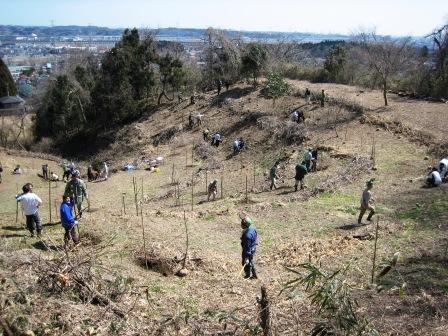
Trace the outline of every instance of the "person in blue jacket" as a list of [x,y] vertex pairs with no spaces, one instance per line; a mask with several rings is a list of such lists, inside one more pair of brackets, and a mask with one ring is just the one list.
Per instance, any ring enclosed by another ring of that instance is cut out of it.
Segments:
[[241,221],[241,226],[243,230],[241,238],[242,254],[242,265],[244,266],[245,276],[246,279],[257,279],[257,277],[254,260],[253,259],[256,251],[257,239],[257,231],[253,225],[253,221],[249,216],[245,216]]
[[60,206],[60,211],[61,223],[65,230],[64,239],[64,247],[66,248],[72,239],[76,247],[79,243],[79,236],[76,230],[76,226],[78,223],[72,213],[72,207],[70,201],[70,195],[64,195],[63,200]]

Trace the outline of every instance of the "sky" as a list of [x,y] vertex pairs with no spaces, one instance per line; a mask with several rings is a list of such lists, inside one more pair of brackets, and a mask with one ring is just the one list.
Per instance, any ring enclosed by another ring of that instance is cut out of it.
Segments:
[[407,35],[421,36],[430,32],[436,27],[448,22],[448,0],[283,0],[165,0],[161,1],[149,0],[0,0],[0,24],[17,25],[51,25],[51,20],[56,25],[89,25],[113,27],[162,28],[168,27],[191,28],[211,28],[262,31],[287,31],[323,33],[336,33],[349,34],[363,28],[376,28],[377,33],[384,35],[403,36]]

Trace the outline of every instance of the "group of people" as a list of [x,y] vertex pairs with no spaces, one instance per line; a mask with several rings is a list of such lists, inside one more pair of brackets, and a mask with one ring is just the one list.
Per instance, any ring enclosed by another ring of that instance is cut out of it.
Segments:
[[[60,206],[60,212],[61,224],[65,230],[64,239],[65,247],[67,247],[70,240],[73,240],[75,246],[79,244],[79,236],[75,228],[78,223],[78,219],[82,217],[83,210],[82,205],[84,199],[88,199],[87,191],[85,183],[81,180],[79,171],[75,169],[66,185]],[[33,192],[33,183],[26,183],[22,188],[22,193],[15,195],[16,202],[20,202],[23,212],[26,217],[26,224],[32,238],[36,233],[40,239],[42,232],[42,226],[38,211],[43,202],[38,195]]]
[[[301,189],[305,188],[304,179],[309,172],[313,172],[317,171],[317,164],[318,152],[317,148],[308,148],[305,152],[303,161],[295,166],[295,183],[294,187],[296,192],[298,189],[299,184]],[[270,190],[277,189],[277,185],[276,183],[279,179],[278,170],[280,166],[280,161],[276,161],[270,170],[269,175],[271,182],[270,186]]]
[[106,180],[108,179],[109,169],[109,168],[106,162],[103,162],[99,170],[95,170],[91,164],[88,166],[87,173],[89,183],[91,181],[97,180],[99,178]]
[[447,157],[440,160],[437,166],[431,167],[428,168],[429,172],[426,178],[426,185],[430,187],[434,187],[438,186],[444,182],[448,182],[448,157]]
[[58,181],[59,181],[59,176],[52,171],[49,172],[49,168],[48,164],[43,164],[42,167],[42,176],[45,180]]

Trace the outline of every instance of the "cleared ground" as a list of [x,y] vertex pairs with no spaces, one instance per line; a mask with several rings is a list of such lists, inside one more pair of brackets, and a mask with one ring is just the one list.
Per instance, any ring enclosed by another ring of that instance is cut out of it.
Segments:
[[[142,170],[114,173],[107,181],[88,183],[91,207],[82,220],[79,228],[83,243],[76,251],[69,252],[69,258],[76,260],[97,254],[102,263],[101,276],[115,283],[118,276],[133,289],[115,302],[126,312],[127,319],[118,318],[110,309],[65,296],[59,297],[51,292],[39,293],[34,255],[44,259],[65,255],[61,249],[63,232],[60,224],[49,222],[49,203],[52,208],[52,222],[58,221],[56,206],[65,186],[61,182],[52,185],[50,203],[48,199],[48,184],[37,176],[42,164],[50,161],[15,152],[8,154],[2,150],[0,160],[5,171],[0,189],[0,219],[2,276],[5,280],[5,291],[1,298],[14,304],[5,306],[4,313],[13,325],[47,334],[109,334],[132,335],[136,332],[155,334],[192,334],[196,332],[215,334],[224,330],[236,330],[236,334],[248,334],[250,327],[258,324],[257,301],[261,285],[265,284],[272,299],[273,324],[279,335],[306,335],[312,327],[317,315],[303,291],[294,296],[286,290],[280,294],[284,284],[293,276],[284,266],[294,267],[311,257],[321,260],[324,268],[335,270],[351,263],[347,278],[360,305],[357,311],[367,317],[383,335],[446,335],[447,293],[447,184],[435,189],[422,189],[425,168],[439,159],[427,155],[427,148],[380,127],[359,122],[360,115],[331,105],[321,109],[318,105],[303,106],[307,119],[304,126],[309,138],[299,146],[285,144],[283,135],[290,108],[305,105],[300,98],[291,96],[283,99],[275,106],[249,87],[239,86],[222,95],[218,102],[208,93],[193,106],[184,103],[161,111],[119,131],[118,137],[123,139],[96,157],[114,162],[117,167],[134,160],[162,155],[165,159],[159,174]],[[380,110],[381,92],[375,91],[359,94],[358,89],[336,85],[325,85],[328,94],[359,102],[382,117],[401,120],[417,130],[422,127],[434,134],[435,139],[442,139],[443,117],[433,124],[434,117],[447,112],[447,105],[406,100],[391,96],[391,108]],[[369,284],[374,240],[359,240],[352,236],[374,234],[374,225],[355,227],[360,195],[366,180],[375,177],[374,197],[379,216],[378,264],[399,251],[402,256],[397,267],[381,281],[386,289],[379,293]],[[24,182],[32,182],[45,203],[40,211],[45,224],[43,244],[23,230],[24,218],[19,214],[16,224],[14,195]],[[256,259],[260,280],[246,281],[240,274],[240,228],[238,216],[242,211],[252,216],[259,235]],[[303,157],[303,150],[310,146],[321,146],[320,170],[307,176],[307,189],[294,193],[293,188],[294,165]],[[176,125],[185,125],[189,112],[204,114],[204,125],[191,130],[183,126],[168,143],[153,147],[154,135]],[[282,155],[290,157],[281,166],[282,181],[278,190],[270,192],[266,174],[273,162]],[[185,248],[184,210],[189,234],[189,276],[181,278],[171,274],[182,265],[172,258],[182,259]],[[202,129],[206,126],[225,135],[222,147],[212,150],[202,139]],[[224,197],[206,203],[206,179],[217,178]],[[143,184],[143,228],[141,217],[136,215],[133,191],[133,177],[140,189]],[[238,135],[247,139],[247,148],[235,158],[231,154],[231,144]],[[353,163],[354,159],[371,164],[372,143],[376,144],[375,169]],[[25,174],[20,176],[8,175],[16,163],[25,167]],[[295,88],[303,90],[306,85],[317,91],[321,86],[294,81]],[[175,200],[173,179],[180,182],[181,199]],[[50,162],[50,170],[61,171],[56,162]],[[26,300],[17,300],[17,293],[25,292]],[[121,206],[124,194],[126,215]],[[66,316],[56,311],[71,311]],[[191,203],[193,177],[193,211]]]

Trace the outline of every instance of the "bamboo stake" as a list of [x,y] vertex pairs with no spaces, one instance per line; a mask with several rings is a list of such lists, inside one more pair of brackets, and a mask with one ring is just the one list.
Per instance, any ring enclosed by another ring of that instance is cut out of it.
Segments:
[[205,174],[205,188],[207,194],[208,192],[208,172],[206,169]]
[[51,204],[51,179],[48,179],[48,195],[49,211],[49,223],[52,223],[52,214],[51,207],[52,209]]
[[185,228],[186,240],[186,248],[184,257],[183,264],[182,268],[185,269],[186,267],[186,262],[188,257],[189,241],[189,237],[188,228],[187,224],[185,210],[183,213],[184,224]]
[[253,167],[253,187],[255,190],[256,180],[256,166],[254,162]]
[[[17,225],[18,220],[19,204],[19,203],[16,199],[16,215],[15,222]],[[16,186],[17,194],[19,194],[18,187],[17,183]]]
[[224,175],[224,171],[222,171],[221,174],[221,183],[220,181],[221,187],[221,199],[223,199],[224,195],[223,185]]
[[135,177],[133,177],[133,182],[134,194],[134,198],[136,210],[137,217],[139,215],[138,206],[137,196],[138,192],[137,188],[136,181]]
[[143,206],[140,207],[141,223],[142,228],[143,244],[144,254],[145,262],[145,266],[148,271],[148,266],[147,253],[146,246],[145,231],[144,227],[143,210]]
[[185,152],[185,168],[187,171],[188,163],[188,150],[186,147]]
[[379,216],[377,216],[377,220],[375,234],[374,251],[373,258],[373,262],[371,276],[371,282],[373,285],[374,281],[374,277],[376,260],[377,248],[378,233],[379,225]]
[[122,205],[123,213],[125,216],[126,212],[125,199],[125,193],[122,193]]
[[192,145],[191,158],[191,165],[194,165],[194,141]]
[[245,202],[248,203],[248,178],[247,173],[246,171],[245,180],[245,187],[246,187],[245,191],[246,195]]
[[194,182],[193,184],[194,180],[194,172],[192,171],[191,188],[191,209],[193,212],[194,204]]
[[174,183],[174,177],[175,165],[173,161],[172,167],[171,182],[172,183]]
[[144,193],[143,178],[142,176],[141,181],[141,202],[143,202],[144,194]]

